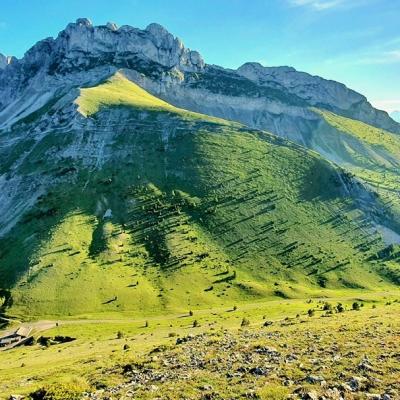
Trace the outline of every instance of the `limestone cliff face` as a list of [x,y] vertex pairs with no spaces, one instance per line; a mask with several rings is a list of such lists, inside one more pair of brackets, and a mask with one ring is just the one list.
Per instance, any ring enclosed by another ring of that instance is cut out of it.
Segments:
[[31,48],[20,61],[0,55],[0,128],[9,128],[15,122],[47,104],[52,99],[61,97],[76,87],[94,85],[122,68],[147,89],[173,103],[180,106],[209,114],[239,121],[256,128],[266,129],[304,144],[313,128],[318,124],[319,118],[308,109],[313,106],[322,107],[342,115],[358,119],[396,133],[400,132],[400,125],[391,119],[386,112],[375,110],[363,96],[349,89],[342,84],[304,73],[289,67],[266,68],[257,63],[246,63],[236,71],[206,64],[199,53],[186,48],[181,41],[158,24],[150,24],[144,31],[127,25],[119,27],[113,23],[102,26],[93,26],[89,20],[82,18],[70,24],[55,38],[44,39]]
[[21,60],[14,60],[11,64],[4,55],[0,57],[0,127],[8,126],[16,121],[18,117],[25,116],[46,104],[52,97],[66,94],[72,87],[94,84],[108,76],[118,68],[125,67],[139,70],[150,74],[159,71],[174,68],[184,71],[202,71],[205,63],[198,52],[185,48],[181,40],[175,37],[158,24],[151,24],[144,30],[126,26],[118,27],[112,23],[102,26],[93,26],[88,19],[78,19],[75,23],[71,23],[55,39],[49,38],[40,41],[29,50]]
[[257,83],[261,86],[269,88],[280,87],[284,87],[290,95],[296,96],[306,101],[309,105],[329,109],[342,115],[361,120],[377,126],[398,132],[400,128],[390,120],[386,112],[381,111],[374,109],[364,96],[348,88],[343,84],[331,80],[327,80],[320,77],[297,71],[289,67],[264,67],[257,63],[246,63],[238,69],[238,73]]

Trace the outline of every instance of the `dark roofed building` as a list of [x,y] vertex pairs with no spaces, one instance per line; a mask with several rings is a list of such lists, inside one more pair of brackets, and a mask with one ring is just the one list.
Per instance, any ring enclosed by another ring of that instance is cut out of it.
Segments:
[[4,337],[0,338],[0,347],[6,347],[19,342],[29,337],[30,334],[32,330],[32,328],[28,327],[20,327],[13,333]]

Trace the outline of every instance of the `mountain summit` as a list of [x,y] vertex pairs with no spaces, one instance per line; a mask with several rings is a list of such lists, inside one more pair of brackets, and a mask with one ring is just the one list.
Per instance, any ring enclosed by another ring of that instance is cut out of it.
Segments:
[[206,64],[198,52],[185,48],[181,41],[156,23],[143,30],[111,23],[96,27],[87,19],[79,19],[57,35],[35,44],[21,60],[1,58],[0,85],[0,283],[3,312],[21,316],[70,315],[124,310],[141,314],[204,305],[227,305],[235,301],[312,296],[347,289],[385,290],[399,284],[400,204],[399,200],[400,126],[384,112],[374,109],[366,98],[343,85],[285,67],[265,67],[256,63],[246,63],[236,71]]
[[[81,18],[67,26],[55,39],[49,38],[40,41],[29,50],[22,59],[11,62],[2,56],[0,59],[1,71],[0,91],[1,95],[0,106],[0,126],[6,126],[46,103],[48,99],[56,95],[61,91],[65,92],[76,86],[89,85],[102,79],[118,68],[130,68],[134,66],[148,72],[153,69],[158,70],[167,70],[174,68],[184,71],[201,71],[204,67],[204,62],[199,53],[185,48],[182,42],[158,24],[151,24],[144,30],[126,26],[117,27],[113,22],[103,26],[94,27],[88,19]],[[23,99],[28,97],[32,103],[27,103]]]

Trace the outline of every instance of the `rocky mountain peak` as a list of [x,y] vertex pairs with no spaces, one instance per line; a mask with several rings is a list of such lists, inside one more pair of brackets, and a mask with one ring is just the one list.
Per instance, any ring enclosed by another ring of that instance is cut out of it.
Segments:
[[[155,23],[150,24],[143,30],[126,25],[119,27],[114,22],[109,22],[105,25],[94,26],[88,18],[78,18],[75,23],[71,23],[55,38],[48,38],[39,42],[29,49],[20,63],[21,70],[30,72],[47,69],[50,74],[68,72],[80,72],[82,68],[89,69],[95,66],[107,64],[115,64],[116,60],[125,59],[124,66],[129,65],[131,59],[140,59],[152,63],[156,63],[163,67],[170,68],[174,67],[187,71],[195,71],[202,70],[205,65],[204,60],[198,52],[187,49],[179,38],[175,37],[166,29],[160,25]],[[0,69],[4,69],[9,62],[5,56],[0,55]]]
[[117,24],[116,24],[113,22],[107,22],[106,27],[111,30],[114,31],[118,30],[118,28]]
[[[126,25],[119,27],[110,21],[106,25],[94,26],[88,18],[78,18],[75,23],[70,23],[55,39],[51,38],[40,41],[29,50],[21,61],[22,69],[31,71],[46,70],[51,74],[77,72],[99,66],[121,64],[124,68],[139,59],[145,62],[158,64],[162,67],[169,68],[175,67],[184,71],[198,71],[203,69],[205,65],[204,61],[198,52],[185,48],[181,40],[175,37],[159,24],[152,23],[143,30]],[[5,64],[4,60],[0,63]]]
[[76,21],[76,25],[83,26],[92,27],[93,25],[90,19],[84,18],[78,18]]
[[285,87],[288,92],[301,98],[308,102],[313,106],[324,104],[329,107],[347,109],[351,108],[355,104],[367,101],[365,97],[354,91],[346,87],[345,85],[335,81],[329,80],[303,72],[298,71],[294,68],[286,66],[274,67],[265,67],[256,62],[250,62],[242,65],[237,71],[240,75],[260,85],[267,87]]
[[284,74],[286,73],[297,72],[295,68],[287,66],[271,67],[264,67],[261,63],[257,62],[247,62],[238,68],[237,70],[241,75],[251,79],[259,78],[264,76],[273,75],[277,73]]
[[12,56],[6,56],[1,53],[0,54],[0,70],[2,70],[6,68],[7,66],[17,60],[16,59],[16,58]]
[[150,23],[145,29],[145,31],[149,32],[155,37],[162,38],[166,38],[166,37],[174,39],[174,37],[170,32],[169,34],[168,30],[161,25],[157,23]]
[[106,77],[120,68],[134,69],[140,72],[148,74],[157,73],[174,69],[184,72],[198,72],[203,70],[205,66],[204,61],[200,54],[185,47],[180,39],[175,37],[160,25],[153,23],[143,30],[126,25],[119,27],[114,23],[109,22],[105,25],[94,26],[88,18],[80,18],[70,24],[54,38],[47,38],[37,43],[27,51],[24,57],[13,64],[11,68],[4,69],[11,61],[4,56],[0,56],[0,71],[4,71],[0,83],[0,127],[3,121],[10,118],[16,113],[22,112],[18,107],[11,105],[19,98],[40,94],[41,101],[36,100],[35,105],[39,107],[58,91],[65,90],[66,86],[74,87],[82,85],[93,84]]
[[126,25],[119,27],[110,21],[106,25],[94,26],[90,20],[85,18],[80,18],[74,23],[70,23],[59,35],[55,41],[55,51],[70,59],[85,58],[91,62],[95,59],[106,60],[113,60],[122,56],[128,58],[137,57],[154,62],[168,68],[177,67],[184,70],[198,70],[204,68],[204,62],[199,53],[186,48],[180,39],[176,38],[166,29],[160,25],[155,23],[150,24],[143,30]]

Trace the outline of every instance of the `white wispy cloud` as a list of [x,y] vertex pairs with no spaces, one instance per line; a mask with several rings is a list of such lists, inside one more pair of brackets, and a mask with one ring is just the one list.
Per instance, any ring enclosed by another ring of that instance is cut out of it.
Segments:
[[333,9],[339,9],[337,8],[345,9],[354,8],[365,4],[373,0],[350,0],[352,1],[346,0],[287,0],[291,6],[300,7],[307,7],[316,11],[321,11]]
[[349,66],[353,65],[365,65],[396,64],[400,63],[400,36],[377,42],[372,45],[365,46],[350,54],[337,55],[336,57],[325,60],[325,64],[332,64]]
[[346,1],[342,0],[289,0],[292,5],[295,6],[308,6],[315,9],[316,10],[324,10],[337,7],[341,5]]
[[378,109],[384,110],[390,113],[396,111],[400,111],[400,99],[391,99],[385,100],[375,99],[371,101],[372,105]]
[[400,49],[398,50],[394,50],[387,52],[386,53],[386,58],[390,61],[400,61]]
[[351,61],[349,59],[349,64],[356,65],[377,65],[396,64],[400,63],[400,50],[393,50],[389,51],[373,52],[369,54],[362,54],[358,56],[353,57]]

